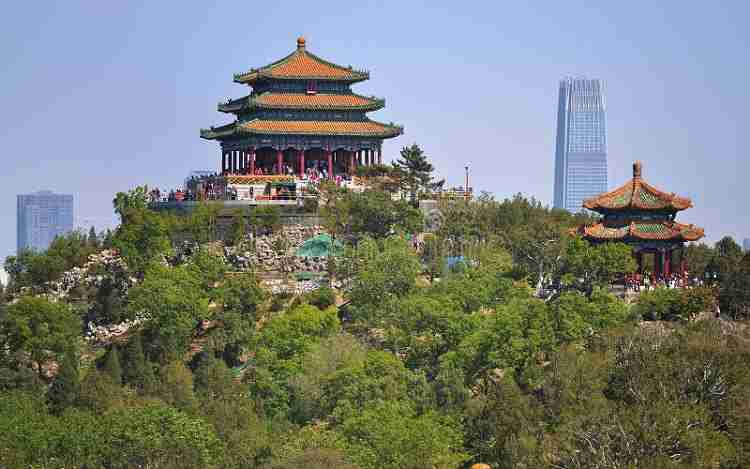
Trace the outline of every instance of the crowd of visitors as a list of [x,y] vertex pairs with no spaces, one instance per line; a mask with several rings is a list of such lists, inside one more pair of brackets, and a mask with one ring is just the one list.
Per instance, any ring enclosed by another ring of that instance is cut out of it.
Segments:
[[673,289],[676,288],[688,288],[702,285],[703,281],[698,278],[690,278],[688,271],[683,274],[675,273],[667,275],[656,275],[652,273],[643,274],[637,273],[629,275],[624,278],[624,283],[626,290],[635,292],[646,291],[660,287]]

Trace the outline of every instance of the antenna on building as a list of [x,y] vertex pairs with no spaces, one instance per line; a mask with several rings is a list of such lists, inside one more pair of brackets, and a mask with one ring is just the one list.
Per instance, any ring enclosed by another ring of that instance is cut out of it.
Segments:
[[465,198],[468,199],[469,197],[469,167],[467,164],[465,167],[465,191],[464,189],[465,194]]

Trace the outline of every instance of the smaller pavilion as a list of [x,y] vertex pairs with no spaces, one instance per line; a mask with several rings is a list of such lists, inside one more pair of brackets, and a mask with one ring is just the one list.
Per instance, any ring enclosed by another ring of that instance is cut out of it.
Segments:
[[[675,221],[677,212],[693,207],[691,199],[664,192],[648,184],[642,177],[642,165],[640,161],[636,161],[633,166],[633,178],[622,186],[614,190],[584,201],[582,207],[600,214],[604,217],[594,225],[582,226],[578,229],[578,234],[591,243],[615,242],[623,242],[633,247],[640,272],[643,272],[643,257],[645,253],[653,254],[654,260],[653,273],[656,278],[665,278],[674,274],[685,275],[685,265],[683,253],[684,243],[701,239],[704,235],[704,230],[691,224],[682,224]],[[674,253],[678,251],[680,260],[676,270],[674,266]]]

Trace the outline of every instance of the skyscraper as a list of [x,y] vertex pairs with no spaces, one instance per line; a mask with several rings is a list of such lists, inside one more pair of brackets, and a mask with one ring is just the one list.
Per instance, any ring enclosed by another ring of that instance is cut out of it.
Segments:
[[745,238],[743,241],[743,247],[745,252],[750,253],[750,238]]
[[50,191],[42,191],[31,194],[17,195],[17,252],[27,249],[41,251],[47,249],[56,236],[65,234],[73,230],[73,195],[56,194]]
[[607,174],[605,108],[602,83],[598,80],[591,80],[583,78],[568,78],[560,81],[559,94],[555,162],[554,207],[576,212],[582,210],[582,201],[607,191]]

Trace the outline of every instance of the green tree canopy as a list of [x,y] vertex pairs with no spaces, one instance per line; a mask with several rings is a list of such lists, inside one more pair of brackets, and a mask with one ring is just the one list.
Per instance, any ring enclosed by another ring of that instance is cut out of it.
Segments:
[[28,358],[42,376],[42,365],[51,360],[60,361],[65,353],[70,350],[76,351],[79,337],[81,332],[81,322],[68,305],[61,303],[53,303],[41,297],[30,297],[26,296],[6,308],[5,312],[0,318],[0,349],[9,351],[15,361],[24,360],[24,354],[28,354]]
[[416,205],[417,195],[421,192],[431,192],[442,187],[445,180],[435,181],[433,176],[434,168],[423,151],[417,144],[413,144],[402,148],[400,154],[401,158],[394,162],[394,167],[401,182],[402,189],[409,193],[411,202]]
[[179,357],[186,351],[191,339],[191,334],[200,319],[210,319],[207,299],[199,279],[186,266],[170,267],[157,264],[153,264],[145,273],[143,281],[129,290],[127,310],[132,318],[146,313],[149,317],[144,326],[143,331],[148,345],[149,355],[163,363]]

